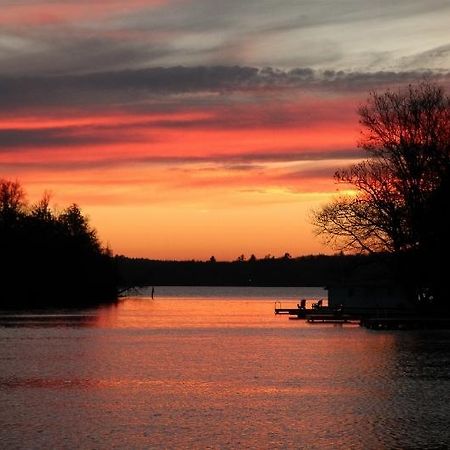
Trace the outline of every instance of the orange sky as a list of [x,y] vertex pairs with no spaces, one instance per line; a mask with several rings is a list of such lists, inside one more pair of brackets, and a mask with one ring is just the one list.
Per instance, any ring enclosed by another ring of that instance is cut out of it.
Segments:
[[310,213],[337,193],[332,173],[364,156],[357,148],[359,132],[356,110],[372,89],[384,89],[431,77],[448,86],[449,82],[448,22],[449,8],[436,0],[434,8],[423,8],[423,2],[363,2],[352,0],[330,11],[317,3],[280,1],[275,10],[271,2],[199,0],[72,1],[56,2],[37,0],[3,5],[0,23],[0,177],[20,180],[32,202],[50,190],[56,209],[76,202],[87,212],[102,241],[119,254],[162,259],[234,259],[241,254],[257,256],[330,252],[312,232]]
[[57,208],[76,201],[86,211],[104,243],[108,243],[116,253],[162,259],[206,259],[213,255],[220,259],[234,259],[239,255],[281,255],[287,252],[295,255],[329,251],[311,233],[310,220],[311,210],[328,199],[336,189],[332,179],[333,170],[359,156],[355,146],[357,135],[355,100],[347,97],[311,98],[300,92],[290,98],[251,92],[229,103],[209,98],[207,106],[202,104],[167,112],[145,112],[98,110],[90,114],[76,108],[56,112],[36,110],[5,115],[0,125],[1,132],[19,135],[9,148],[5,146],[0,156],[2,165],[8,168],[9,178],[17,178],[24,184],[31,200],[38,199],[44,191],[50,190]]

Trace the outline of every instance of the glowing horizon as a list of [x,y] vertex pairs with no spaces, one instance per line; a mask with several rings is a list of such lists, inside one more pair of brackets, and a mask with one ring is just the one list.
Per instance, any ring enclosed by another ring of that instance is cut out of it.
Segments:
[[363,157],[357,146],[359,131],[356,110],[372,89],[384,89],[427,78],[449,87],[449,48],[446,41],[449,6],[435,0],[426,9],[421,2],[367,3],[364,8],[354,0],[332,12],[317,4],[281,2],[275,11],[269,2],[239,2],[148,0],[90,2],[67,1],[60,4],[40,0],[3,6],[0,22],[0,87],[0,177],[20,180],[33,202],[48,190],[59,208],[75,202],[87,212],[102,241],[118,254],[159,259],[208,259],[231,260],[242,254],[260,257],[334,252],[312,235],[309,213],[337,193],[332,177],[335,170]]

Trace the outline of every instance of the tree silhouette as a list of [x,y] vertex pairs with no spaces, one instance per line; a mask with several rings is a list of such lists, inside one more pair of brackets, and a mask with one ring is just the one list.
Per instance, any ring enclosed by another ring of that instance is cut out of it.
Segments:
[[24,191],[19,183],[0,179],[0,254],[3,269],[0,273],[2,288],[1,306],[15,308],[20,307],[73,306],[96,303],[115,299],[117,291],[114,261],[109,250],[102,247],[97,237],[96,231],[90,227],[89,223],[77,205],[73,204],[57,215],[50,207],[50,197],[47,192],[38,203],[30,206],[26,203]]
[[[439,86],[426,82],[393,92],[389,90],[380,94],[373,92],[365,105],[360,107],[358,111],[363,129],[359,146],[369,154],[367,160],[336,172],[335,178],[338,183],[350,186],[353,190],[353,195],[341,196],[315,213],[313,221],[317,234],[324,236],[326,241],[338,249],[356,252],[374,252],[385,251],[397,253],[406,253],[415,260],[414,267],[409,266],[410,276],[413,270],[418,274],[429,272],[425,267],[434,264],[435,259],[448,254],[443,251],[449,248],[448,226],[442,227],[438,218],[449,205],[450,153],[450,100]],[[443,221],[448,225],[448,218],[443,217]],[[424,282],[430,284],[430,276]]]

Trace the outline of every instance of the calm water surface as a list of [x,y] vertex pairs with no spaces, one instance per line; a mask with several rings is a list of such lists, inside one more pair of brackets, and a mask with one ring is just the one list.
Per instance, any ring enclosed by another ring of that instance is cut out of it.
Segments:
[[237,449],[241,448],[444,449],[450,445],[450,331],[384,332],[369,331],[356,326],[310,325],[273,314],[274,300],[281,300],[284,307],[294,305],[302,296],[317,300],[327,295],[318,289],[156,288],[155,300],[148,299],[148,290],[123,300],[116,306],[94,310],[60,311],[43,314],[0,314],[0,447],[5,448],[86,448],[90,449],[129,448],[206,448]]

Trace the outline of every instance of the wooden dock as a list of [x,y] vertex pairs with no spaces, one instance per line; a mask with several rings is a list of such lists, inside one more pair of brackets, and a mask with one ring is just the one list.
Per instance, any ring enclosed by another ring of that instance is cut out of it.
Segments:
[[334,312],[322,313],[318,312],[314,312],[310,314],[307,314],[305,318],[308,323],[318,323],[316,322],[323,323],[360,323],[360,318],[353,316],[349,314],[343,314]]
[[382,317],[374,317],[362,319],[360,324],[368,329],[377,330],[397,330],[432,329],[450,329],[450,317],[422,316],[414,315],[416,316]]
[[289,318],[305,318],[309,315],[319,312],[324,312],[327,308],[322,306],[322,300],[320,300],[316,303],[312,303],[312,308],[306,308],[306,300],[304,300],[294,308],[282,308],[280,301],[276,301],[274,311],[276,315],[287,315],[292,316]]
[[278,315],[284,315],[295,316],[298,318],[305,318],[307,313],[312,311],[312,309],[289,308],[288,308],[275,308],[275,314]]
[[338,324],[355,323],[373,330],[435,329],[450,329],[450,317],[448,312],[440,314],[435,312],[407,310],[398,308],[383,309],[377,308],[333,308],[327,307],[299,308],[282,308],[280,302],[275,302],[275,315],[289,315],[289,319],[304,319],[307,323]]
[[275,314],[278,315],[297,315],[301,313],[300,309],[298,308],[275,308]]
[[[340,315],[339,311],[334,310],[327,307],[317,307],[308,308],[304,307],[290,308],[282,308],[280,302],[276,302],[274,311],[276,315],[288,315],[292,318],[305,319],[311,323],[316,321],[320,322],[324,322],[332,320],[337,321],[348,321],[350,317]],[[278,303],[279,307],[276,307]]]

